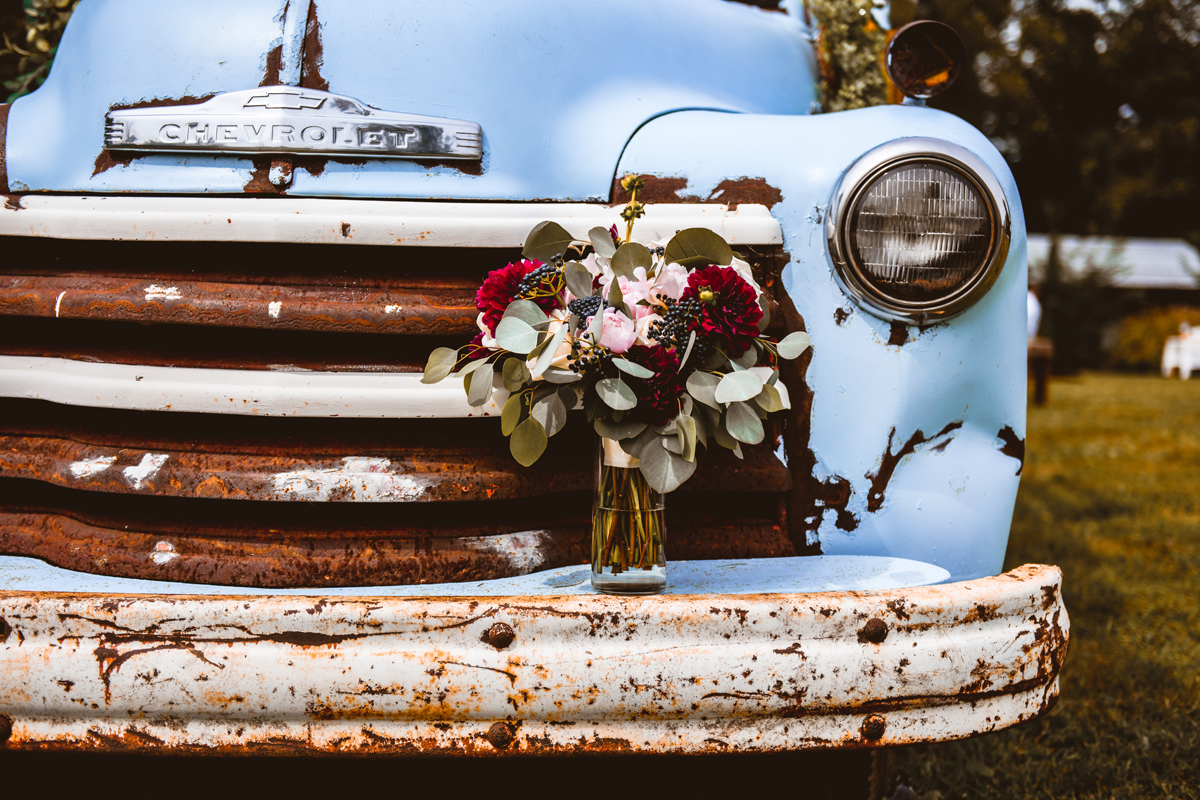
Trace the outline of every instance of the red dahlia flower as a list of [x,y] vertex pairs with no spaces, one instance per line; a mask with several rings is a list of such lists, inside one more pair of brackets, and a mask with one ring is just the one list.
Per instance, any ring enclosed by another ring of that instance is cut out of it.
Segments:
[[[543,265],[538,260],[522,260],[490,272],[477,294],[476,303],[478,310],[484,313],[484,323],[491,334],[495,335],[496,328],[509,304],[517,298],[522,278]],[[547,312],[559,306],[558,300],[554,297],[540,297],[532,301]]]
[[694,299],[700,303],[699,333],[732,358],[740,357],[758,335],[757,325],[762,318],[762,311],[758,304],[755,290],[731,267],[709,266],[699,268],[690,273],[687,286],[680,300]]
[[655,371],[652,377],[643,380],[623,373],[620,378],[629,385],[636,395],[638,403],[631,413],[633,419],[655,425],[663,425],[677,416],[679,409],[679,398],[685,388],[684,378],[679,373],[679,355],[664,347],[656,346],[633,345],[621,357]]

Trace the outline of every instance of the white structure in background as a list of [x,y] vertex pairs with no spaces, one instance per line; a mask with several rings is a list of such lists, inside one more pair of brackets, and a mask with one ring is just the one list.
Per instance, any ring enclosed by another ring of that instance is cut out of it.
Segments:
[[[1159,289],[1200,290],[1200,254],[1186,241],[1178,239],[1125,238],[1111,237],[1085,237],[1064,235],[1059,238],[1060,256],[1066,272],[1079,277],[1091,269],[1100,269],[1107,273],[1114,287],[1129,289]],[[1031,285],[1041,284],[1049,250],[1049,235],[1030,233],[1027,246]]]
[[1179,335],[1168,337],[1164,347],[1161,365],[1162,374],[1166,377],[1170,377],[1175,369],[1179,370],[1180,379],[1187,380],[1193,370],[1200,369],[1200,335],[1191,329],[1187,323],[1181,323]]
[[1037,335],[1040,324],[1040,320],[1042,312],[1040,301],[1032,289],[1027,294],[1027,335],[1029,340],[1033,340]]

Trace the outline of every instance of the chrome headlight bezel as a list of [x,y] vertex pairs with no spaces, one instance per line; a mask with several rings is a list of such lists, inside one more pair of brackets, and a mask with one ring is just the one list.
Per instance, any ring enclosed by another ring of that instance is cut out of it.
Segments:
[[[883,319],[911,324],[926,324],[948,319],[964,311],[981,298],[996,281],[1006,261],[1011,237],[1011,218],[1008,202],[999,181],[982,160],[967,149],[938,139],[914,137],[895,140],[868,151],[847,170],[834,190],[826,230],[835,277],[843,291],[869,312]],[[984,200],[991,222],[991,242],[982,267],[964,284],[946,296],[928,301],[913,301],[892,297],[875,286],[855,259],[849,243],[849,227],[856,205],[877,177],[890,170],[914,162],[931,162],[954,171],[975,187]]]

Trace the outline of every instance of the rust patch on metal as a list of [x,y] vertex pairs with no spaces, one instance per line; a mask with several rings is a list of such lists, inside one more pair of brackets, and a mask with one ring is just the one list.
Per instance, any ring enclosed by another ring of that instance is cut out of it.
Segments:
[[[215,93],[201,96],[184,96],[176,98],[159,98],[145,99],[131,103],[111,105],[108,110],[113,111],[144,108],[163,107],[198,104],[213,98]],[[145,157],[148,153],[139,153],[119,151],[115,152],[102,148],[94,163],[93,177],[117,166],[127,167],[135,160]]]
[[881,644],[886,638],[888,634],[888,626],[884,621],[878,618],[872,618],[859,630],[858,639],[860,643],[864,643]]
[[864,739],[871,741],[877,741],[883,737],[886,727],[886,721],[882,716],[876,715],[870,715],[864,721],[860,729]]
[[262,194],[277,195],[285,193],[278,186],[271,182],[270,177],[271,167],[277,165],[281,166],[285,163],[291,163],[287,156],[269,155],[257,155],[250,158],[252,168],[249,178],[243,186],[243,192],[249,194]]
[[507,648],[515,638],[515,633],[511,627],[505,623],[495,623],[485,631],[481,637],[481,641],[499,650]]
[[[263,87],[278,85],[280,80],[280,72],[282,64],[282,44],[280,44],[270,50],[267,55],[264,76],[259,85]],[[283,15],[286,19],[290,2],[285,7]]]
[[[762,204],[769,208],[782,201],[782,192],[762,178],[743,177],[735,179],[726,179],[720,182],[706,198],[691,194],[682,194],[689,184],[686,177],[644,174],[640,176],[646,187],[639,192],[639,200],[648,203],[718,203],[727,205],[732,211],[740,204]],[[615,178],[611,189],[612,204],[617,205],[627,203],[630,195],[622,186],[620,178]]]
[[[797,359],[779,364],[781,377],[794,400],[783,433],[794,484],[788,507],[789,532],[797,555],[817,555],[822,552],[816,535],[826,510],[833,509],[836,515],[836,526],[843,531],[855,531],[860,520],[847,508],[852,494],[848,479],[836,475],[823,481],[814,476],[818,460],[809,445],[811,435],[813,392],[805,378],[814,349],[810,348]],[[773,326],[780,325],[785,332],[806,331],[805,323],[778,277],[790,259],[790,254],[781,251],[772,270],[774,278],[766,277],[760,283],[772,293]]]
[[909,336],[908,326],[900,322],[892,321],[890,327],[890,334],[887,344],[890,346],[902,346],[907,343]]
[[8,622],[2,617],[0,617],[0,644],[6,643],[9,636],[12,631],[12,629]]
[[492,746],[499,750],[503,750],[507,748],[512,744],[516,737],[513,727],[509,723],[497,721],[488,729],[485,737]]
[[4,194],[4,206],[6,209],[16,211],[22,209],[22,195],[12,194]]
[[10,717],[0,713],[0,746],[4,746],[12,736],[12,721]]
[[834,317],[835,323],[840,327],[844,326],[845,322],[850,318],[850,311],[840,307],[834,310]]
[[1018,464],[1015,474],[1019,476],[1022,474],[1026,448],[1025,440],[1017,436],[1012,427],[1006,425],[1000,429],[996,437],[1001,443],[1000,452],[1017,460]]
[[[0,193],[8,194],[9,190],[8,183],[6,151],[7,124],[10,108],[10,104],[5,103],[0,105]],[[8,204],[6,200],[6,208]]]
[[329,83],[322,76],[320,71],[323,65],[323,46],[321,40],[321,33],[316,0],[310,0],[307,13],[306,25],[302,45],[300,87],[325,91],[329,91]]
[[899,463],[907,456],[913,454],[918,446],[931,442],[939,442],[935,445],[934,450],[944,449],[949,442],[952,434],[963,426],[963,421],[956,421],[948,424],[932,437],[926,437],[921,430],[917,429],[897,452],[892,452],[893,442],[896,432],[894,425],[889,433],[887,448],[881,458],[877,471],[864,475],[872,483],[868,494],[867,511],[872,512],[880,511],[884,502],[886,489]]

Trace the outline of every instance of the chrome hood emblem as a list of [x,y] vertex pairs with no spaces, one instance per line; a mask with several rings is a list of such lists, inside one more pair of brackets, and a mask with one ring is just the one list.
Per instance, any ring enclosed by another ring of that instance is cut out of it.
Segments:
[[291,86],[271,86],[218,95],[202,103],[191,105],[115,110],[106,114],[105,147],[114,150],[226,153],[288,153],[410,158],[477,159],[482,157],[481,127],[472,122],[378,110],[350,97]]

